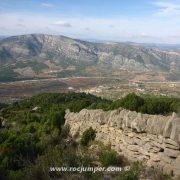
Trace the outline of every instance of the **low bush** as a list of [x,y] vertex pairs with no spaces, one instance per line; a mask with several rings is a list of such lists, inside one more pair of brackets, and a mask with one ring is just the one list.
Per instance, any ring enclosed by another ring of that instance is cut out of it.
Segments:
[[112,103],[110,107],[110,109],[117,109],[118,107],[122,107],[126,109],[128,109],[134,111],[139,111],[139,108],[144,105],[145,102],[143,98],[139,96],[138,97],[135,93],[131,93],[129,94],[123,98]]
[[123,171],[119,173],[118,177],[115,179],[120,180],[139,180],[140,175],[141,171],[141,167],[142,167],[140,163],[138,162],[136,162],[132,164],[130,168],[130,170],[123,170]]
[[152,96],[142,97],[138,96],[134,93],[131,93],[119,100],[113,102],[109,107],[109,109],[117,109],[120,107],[134,111],[149,114],[160,114],[164,115],[168,114],[172,112],[179,112],[180,108],[180,99],[176,98],[166,97],[156,96]]
[[107,167],[113,165],[117,165],[118,163],[118,156],[116,152],[117,151],[111,150],[102,150],[99,156],[99,159],[101,163],[104,167]]
[[83,132],[80,142],[80,143],[82,146],[86,146],[90,143],[89,142],[94,140],[96,136],[96,132],[91,126],[90,128]]

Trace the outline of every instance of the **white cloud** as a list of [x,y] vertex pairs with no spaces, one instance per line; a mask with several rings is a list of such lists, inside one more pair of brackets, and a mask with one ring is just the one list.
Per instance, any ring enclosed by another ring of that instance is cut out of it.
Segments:
[[85,28],[86,31],[90,31],[91,29],[88,27]]
[[115,26],[113,25],[109,25],[110,28],[115,28]]
[[159,15],[163,15],[167,16],[172,15],[180,15],[180,4],[176,4],[171,2],[158,1],[154,3],[158,8],[158,12],[155,14]]
[[[105,18],[86,17],[78,16],[65,16],[58,14],[51,16],[35,13],[37,14],[32,14],[26,13],[20,12],[22,13],[0,13],[0,35],[16,35],[21,34],[40,33],[62,35],[68,36],[76,38],[90,39],[111,40],[116,41],[155,42],[159,42],[180,43],[180,39],[172,38],[172,36],[180,36],[180,26],[178,18],[167,18],[162,21],[162,18],[157,16],[149,17],[129,18],[117,16],[119,17]],[[110,25],[112,25],[116,28],[110,28]],[[66,28],[70,26],[72,28]]]
[[140,35],[140,36],[145,37],[149,36],[145,33],[143,31]]
[[54,4],[48,3],[42,3],[41,6],[48,8],[53,8],[54,6]]
[[155,36],[151,36],[145,33],[139,33],[141,34],[136,34],[127,38],[129,38],[129,41],[138,42],[143,43],[144,42],[148,43],[157,42],[162,42],[163,44],[164,40],[163,42],[163,38]]
[[20,23],[19,24],[18,22],[17,27],[27,28],[26,27],[24,24]]
[[62,27],[72,27],[72,26],[69,22],[61,21],[57,20],[59,21],[56,21],[52,24],[55,25]]

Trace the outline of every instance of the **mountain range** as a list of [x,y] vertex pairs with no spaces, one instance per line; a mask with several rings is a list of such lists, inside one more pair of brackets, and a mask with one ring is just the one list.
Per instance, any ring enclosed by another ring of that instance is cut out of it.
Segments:
[[170,73],[179,76],[180,64],[180,49],[172,50],[166,50],[155,47],[129,43],[120,43],[110,42],[98,43],[85,41],[62,36],[39,34],[31,34],[29,35],[24,35],[8,37],[0,40],[0,81],[6,81],[24,78],[43,78],[58,77],[81,76],[110,76],[123,71],[128,72],[140,73],[147,72],[158,73],[156,72]]

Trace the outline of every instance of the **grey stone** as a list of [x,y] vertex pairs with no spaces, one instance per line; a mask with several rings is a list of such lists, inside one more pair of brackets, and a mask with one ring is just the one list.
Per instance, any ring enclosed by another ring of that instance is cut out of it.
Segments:
[[172,128],[172,123],[173,117],[171,117],[166,123],[163,133],[163,135],[165,138],[169,138],[171,134]]
[[178,176],[180,177],[180,156],[178,156],[175,161],[174,164],[173,169],[174,167],[175,172],[174,170],[175,173],[175,176],[179,177]]
[[180,133],[180,118],[178,117],[177,117],[173,119],[172,126],[172,131],[170,136],[170,140],[171,139],[175,141],[180,144],[180,135],[179,137]]
[[166,139],[165,138],[164,143],[173,145],[174,146],[180,147],[179,146],[179,144],[175,141],[171,139]]
[[138,152],[139,151],[139,147],[136,145],[131,145],[127,146],[128,149],[132,151]]
[[[164,171],[171,174],[173,168],[174,174],[178,174],[179,169],[174,167],[175,165],[178,166],[180,153],[179,146],[180,129],[179,122],[179,118],[175,114],[172,116],[168,116],[150,115],[133,112],[123,109],[122,111],[121,109],[112,111],[90,110],[85,109],[77,113],[72,113],[68,111],[65,116],[66,120],[66,124],[70,124],[70,130],[71,134],[76,134],[77,132],[81,135],[87,128],[92,127],[97,131],[96,136],[96,140],[101,142],[106,145],[110,145],[112,149],[116,150],[119,154],[123,155],[131,161],[135,161],[139,160],[148,161],[147,165],[160,168]],[[170,127],[172,124],[172,128]]]
[[145,118],[144,120],[141,113],[138,113],[136,118],[132,121],[131,126],[131,128],[136,130],[138,132],[144,132],[146,128],[146,123],[147,125],[146,120]]
[[165,162],[166,163],[171,164],[173,161],[173,159],[168,156],[164,153],[161,152],[159,153],[158,154],[161,160]]
[[180,153],[180,151],[167,148],[165,148],[164,152],[167,156],[172,157],[177,157]]

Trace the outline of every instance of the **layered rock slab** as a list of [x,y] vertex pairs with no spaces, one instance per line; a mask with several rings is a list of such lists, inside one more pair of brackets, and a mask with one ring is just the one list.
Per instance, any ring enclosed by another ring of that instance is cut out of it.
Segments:
[[66,124],[70,124],[70,131],[73,137],[76,134],[82,134],[87,128],[91,127],[97,131],[96,139],[106,144],[111,144],[112,148],[118,152],[119,154],[123,155],[133,162],[139,160],[145,162],[147,166],[155,167],[161,170],[165,173],[171,175],[175,178],[180,177],[180,119],[174,112],[171,116],[153,115],[143,114],[123,109],[120,109],[111,111],[95,110],[90,110],[84,109],[77,113],[73,113],[67,110],[65,116],[66,120]]

